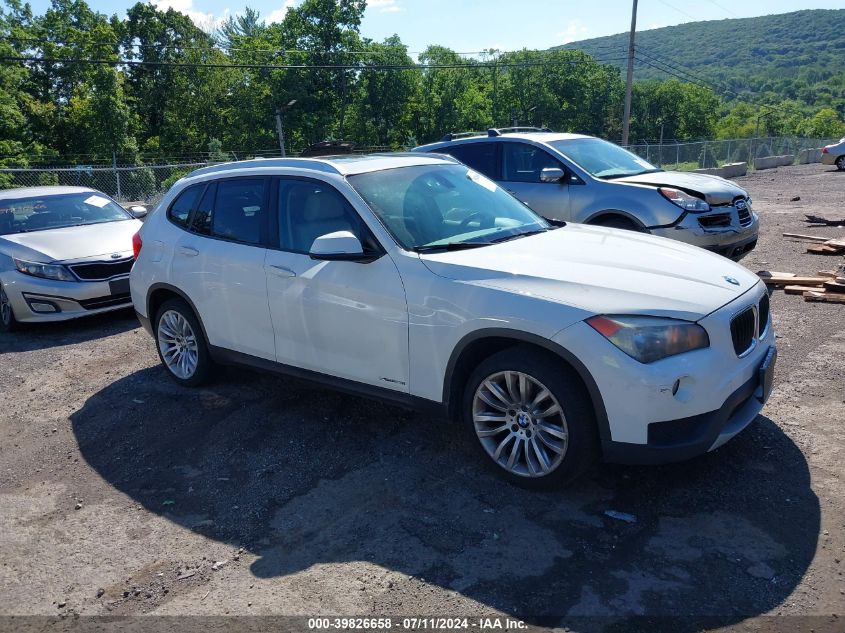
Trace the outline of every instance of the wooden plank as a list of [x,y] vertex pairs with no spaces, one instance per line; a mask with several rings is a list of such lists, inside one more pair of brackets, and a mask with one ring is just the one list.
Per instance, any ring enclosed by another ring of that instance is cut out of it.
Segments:
[[845,249],[845,238],[835,238],[833,239],[829,239],[823,243],[826,246],[838,248]]
[[763,282],[769,285],[790,285],[813,286],[821,286],[830,278],[822,277],[817,277],[807,276],[801,277],[795,276],[773,277],[763,277]]
[[817,275],[823,277],[837,278],[837,272],[834,270],[822,270],[817,272]]
[[836,281],[830,280],[832,281],[825,281],[823,285],[825,290],[838,293],[845,293],[845,283],[840,283]]
[[803,240],[817,242],[825,242],[832,238],[827,237],[802,234],[784,232],[782,235],[785,237]]
[[806,291],[803,295],[805,301],[817,302],[836,303],[845,304],[845,293],[836,293],[813,291]]
[[758,271],[757,274],[759,277],[765,279],[771,277],[795,277],[797,274],[788,272],[768,271]]
[[807,248],[807,253],[826,255],[835,255],[845,251],[845,247],[839,248],[834,246],[830,246],[826,244],[821,244],[817,245],[814,245]]
[[820,285],[818,286],[786,285],[783,289],[786,295],[802,295],[809,290],[814,290],[823,291],[824,287]]

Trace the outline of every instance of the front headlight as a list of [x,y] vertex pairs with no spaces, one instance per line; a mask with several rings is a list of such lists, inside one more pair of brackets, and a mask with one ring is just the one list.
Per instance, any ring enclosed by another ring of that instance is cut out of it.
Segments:
[[29,262],[13,258],[14,264],[19,272],[29,275],[48,279],[64,281],[76,281],[76,279],[65,266],[61,265]]
[[599,315],[586,320],[587,323],[623,352],[642,363],[650,363],[671,356],[697,349],[709,347],[709,338],[705,329],[696,323],[668,318],[641,316],[607,316]]
[[709,204],[704,200],[677,189],[665,187],[660,187],[658,190],[665,198],[674,204],[687,211],[694,212],[702,212],[711,210]]

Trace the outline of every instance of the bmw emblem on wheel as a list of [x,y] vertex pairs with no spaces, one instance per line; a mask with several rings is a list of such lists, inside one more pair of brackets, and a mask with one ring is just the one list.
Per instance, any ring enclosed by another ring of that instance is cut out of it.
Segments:
[[739,281],[732,277],[726,276],[723,278],[729,283],[733,285],[739,286],[740,285]]

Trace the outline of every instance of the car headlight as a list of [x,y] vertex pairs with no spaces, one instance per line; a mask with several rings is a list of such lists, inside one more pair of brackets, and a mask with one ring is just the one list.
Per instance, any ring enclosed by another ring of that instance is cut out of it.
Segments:
[[619,349],[641,363],[650,363],[674,355],[709,346],[709,338],[705,329],[696,323],[668,318],[641,316],[607,316],[599,315],[586,320],[587,323]]
[[18,271],[28,275],[49,279],[64,281],[76,281],[76,279],[64,265],[47,264],[25,261],[13,258],[14,263]]
[[665,198],[674,204],[687,211],[696,212],[702,212],[711,210],[709,205],[705,200],[677,189],[665,187],[660,187],[658,190]]

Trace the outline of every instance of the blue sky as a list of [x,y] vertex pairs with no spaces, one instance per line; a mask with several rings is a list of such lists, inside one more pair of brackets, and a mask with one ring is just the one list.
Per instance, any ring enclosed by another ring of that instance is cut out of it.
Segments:
[[[378,41],[397,33],[412,51],[420,51],[430,44],[442,44],[460,52],[494,48],[509,50],[524,48],[545,48],[564,43],[627,31],[630,25],[631,0],[369,0],[361,31],[364,36]],[[845,9],[845,0],[666,0],[639,0],[638,31],[694,21],[747,17],[815,8]],[[259,10],[266,19],[279,20],[289,6],[299,4],[300,0],[152,0],[159,7],[171,7],[189,15],[205,29],[223,17],[241,12],[248,5]],[[92,7],[107,14],[122,13],[137,0],[87,0]],[[31,0],[32,8],[40,14],[48,5],[50,0]]]

